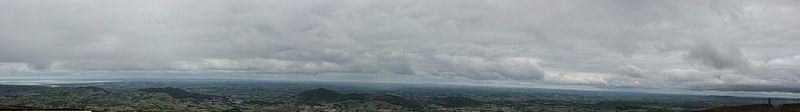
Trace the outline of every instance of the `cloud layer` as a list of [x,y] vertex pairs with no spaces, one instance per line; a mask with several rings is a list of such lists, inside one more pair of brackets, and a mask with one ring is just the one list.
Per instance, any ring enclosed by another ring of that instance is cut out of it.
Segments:
[[0,74],[11,74],[23,72],[73,71],[77,72],[92,71],[115,72],[142,71],[154,73],[165,72],[276,74],[288,75],[350,73],[382,75],[404,75],[427,78],[466,78],[471,80],[564,85],[674,89],[717,89],[740,85],[759,87],[788,87],[800,84],[800,51],[795,49],[800,47],[800,2],[789,0],[758,1],[720,0],[681,1],[599,0],[588,1],[552,0],[502,1],[478,0],[429,1],[423,0],[385,1],[265,0],[203,1],[172,0],[168,1],[52,1],[10,0],[0,2]]

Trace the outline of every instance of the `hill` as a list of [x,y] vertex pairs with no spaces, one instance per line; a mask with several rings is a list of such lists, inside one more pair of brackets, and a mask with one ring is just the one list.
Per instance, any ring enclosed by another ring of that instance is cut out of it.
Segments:
[[349,105],[354,105],[351,103],[360,103],[373,101],[384,102],[390,104],[404,107],[417,109],[423,107],[418,103],[399,96],[381,93],[355,93],[343,94],[336,91],[331,90],[323,88],[319,88],[317,89],[303,91],[294,96],[295,100],[305,103],[315,103],[324,102],[340,104]]
[[42,90],[50,88],[45,86],[41,86],[23,85],[0,85],[0,93],[7,93],[20,92],[36,90]]
[[331,102],[336,101],[342,94],[338,92],[331,90],[323,88],[320,88],[316,89],[304,91],[303,91],[295,95],[294,98],[299,101],[308,102],[318,102],[322,101]]
[[411,108],[417,109],[422,108],[422,104],[421,106],[418,102],[411,101],[405,98],[398,96],[389,94],[379,93],[352,93],[344,95],[337,99],[337,101],[346,101],[350,100],[359,101],[377,101],[386,102],[390,104]]
[[470,98],[464,97],[444,97],[446,98],[437,99],[437,104],[446,107],[462,107],[471,106],[475,106],[483,104],[483,102],[475,100]]
[[105,93],[111,93],[111,92],[102,88],[96,87],[76,87],[78,88],[74,88],[78,90],[82,90],[95,91]]
[[140,89],[137,91],[150,92],[156,92],[165,93],[174,98],[182,98],[201,99],[212,99],[218,96],[204,94],[188,92],[182,89],[169,87],[165,87],[163,88],[150,88]]

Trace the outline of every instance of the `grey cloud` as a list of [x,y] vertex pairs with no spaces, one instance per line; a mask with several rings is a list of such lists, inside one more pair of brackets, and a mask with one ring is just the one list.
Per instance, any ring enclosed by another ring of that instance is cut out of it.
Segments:
[[[222,1],[195,1],[185,0],[163,1],[49,1],[9,0],[0,2],[0,71],[104,71],[113,72],[136,71],[165,72],[210,72],[276,74],[308,74],[361,73],[378,75],[393,74],[410,77],[439,78],[465,78],[475,80],[553,84],[575,84],[653,88],[691,88],[705,85],[758,84],[763,80],[784,84],[797,85],[797,57],[800,52],[795,50],[800,42],[795,36],[800,28],[798,2],[789,0],[763,1],[727,0],[671,1],[606,0],[584,1],[563,0],[491,1],[486,0],[450,1],[427,1],[421,0],[399,1],[333,1],[315,0],[301,1],[279,0],[252,1],[246,0]],[[708,40],[699,43],[693,40]]]
[[[190,70],[229,70],[259,72],[291,74],[346,73],[374,73],[409,74],[434,75],[448,77],[464,77],[479,80],[507,80],[534,81],[542,79],[544,72],[537,63],[535,58],[515,57],[476,56],[476,53],[469,51],[465,54],[451,51],[429,51],[426,49],[421,49],[422,51],[397,48],[399,49],[384,51],[367,51],[356,54],[354,53],[338,53],[332,51],[340,51],[328,49],[324,53],[313,55],[320,58],[315,58],[302,60],[296,59],[281,59],[284,57],[266,58],[228,59],[207,59],[201,62],[187,62],[181,64],[179,69]],[[434,48],[441,49],[435,46],[423,46],[426,48]],[[477,50],[477,52],[487,52],[483,50]],[[345,54],[347,57],[340,57]],[[463,48],[470,49],[468,46]]]
[[638,66],[632,65],[622,65],[617,68],[621,74],[628,75],[631,77],[637,78],[641,78],[645,75],[649,74],[649,71],[645,69],[639,68]]
[[735,69],[748,68],[751,66],[749,61],[743,57],[739,49],[733,46],[717,46],[705,41],[697,41],[694,45],[688,46],[687,50],[686,58],[697,61],[698,63],[717,69]]

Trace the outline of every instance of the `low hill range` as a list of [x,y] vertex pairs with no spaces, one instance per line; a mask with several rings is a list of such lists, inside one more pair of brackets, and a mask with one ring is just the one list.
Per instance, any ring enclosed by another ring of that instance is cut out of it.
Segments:
[[461,107],[474,106],[478,106],[484,104],[484,102],[478,101],[470,98],[464,97],[444,97],[446,98],[441,98],[436,101],[436,104],[446,107]]
[[303,91],[295,95],[294,98],[299,101],[310,102],[319,102],[323,101],[328,102],[333,102],[340,98],[339,97],[343,95],[344,94],[328,89],[323,88],[320,88],[316,89],[304,91]]
[[317,104],[322,102],[329,103],[345,104],[356,103],[362,103],[370,101],[384,102],[389,104],[396,105],[409,108],[420,108],[423,106],[418,102],[414,102],[398,96],[394,95],[379,93],[354,93],[344,94],[339,92],[324,88],[319,88],[317,89],[303,91],[295,95],[294,98],[298,103]]
[[179,88],[168,87],[164,87],[162,88],[148,88],[140,89],[137,91],[148,92],[156,92],[165,93],[171,97],[176,98],[187,98],[200,100],[217,98],[218,96],[211,95],[205,94],[188,92],[184,90]]
[[485,103],[480,101],[479,101],[465,97],[447,97],[436,99],[435,101],[431,102],[414,101],[395,95],[380,93],[350,93],[346,94],[340,93],[336,91],[324,88],[320,88],[316,89],[310,90],[300,92],[294,96],[294,101],[299,102],[313,104],[317,104],[322,102],[327,103],[361,103],[365,102],[374,101],[383,102],[391,104],[409,108],[422,108],[424,104],[434,104],[445,107],[460,107],[481,105]]
[[40,86],[22,85],[4,85],[0,84],[0,93],[6,93],[23,92],[36,90],[40,90],[47,89],[50,87]]

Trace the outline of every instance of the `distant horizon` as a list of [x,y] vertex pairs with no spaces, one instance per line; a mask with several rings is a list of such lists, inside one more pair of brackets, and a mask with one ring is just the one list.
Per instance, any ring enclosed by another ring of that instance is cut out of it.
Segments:
[[180,78],[111,78],[107,79],[0,79],[0,85],[50,85],[73,84],[105,83],[122,82],[157,82],[180,81],[186,81],[190,82],[197,81],[242,81],[265,82],[307,83],[346,83],[367,84],[371,83],[388,84],[424,86],[426,85],[433,86],[429,84],[444,86],[482,87],[489,88],[506,88],[511,89],[515,88],[526,89],[541,89],[564,90],[586,91],[605,92],[623,92],[645,94],[685,95],[710,96],[726,96],[748,98],[775,98],[800,99],[800,93],[784,92],[770,92],[748,91],[729,91],[707,90],[664,90],[648,89],[626,88],[600,88],[580,86],[568,87],[570,86],[557,86],[551,85],[536,87],[538,86],[526,86],[518,85],[514,86],[504,85],[483,85],[469,84],[447,83],[423,82],[379,82],[357,81],[327,80],[285,80],[255,79],[233,78],[224,79],[204,78],[196,78],[192,79]]

